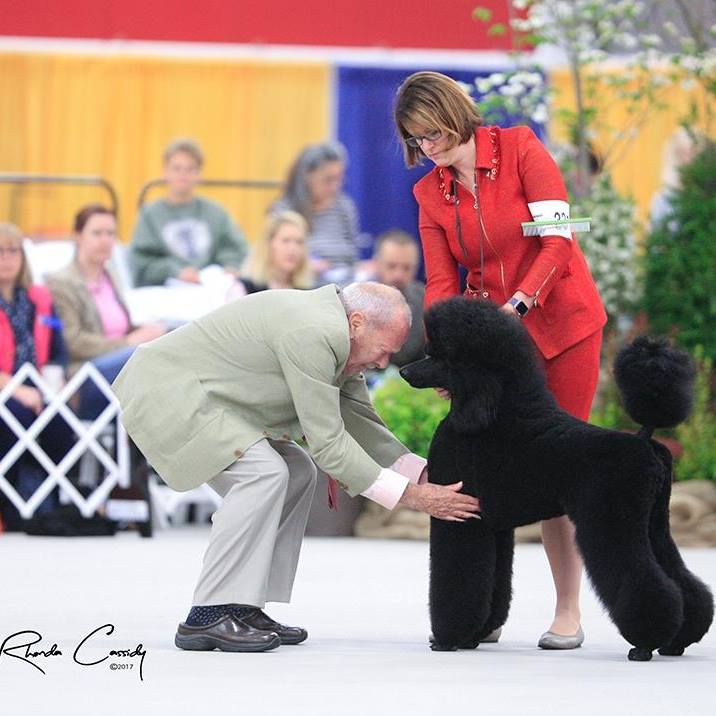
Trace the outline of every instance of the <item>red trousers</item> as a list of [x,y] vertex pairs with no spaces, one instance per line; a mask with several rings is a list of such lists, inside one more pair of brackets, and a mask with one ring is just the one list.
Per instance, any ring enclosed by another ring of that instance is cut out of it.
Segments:
[[550,360],[542,359],[545,367],[548,387],[555,397],[559,406],[572,415],[583,420],[588,420],[599,377],[600,357],[602,338],[602,328]]

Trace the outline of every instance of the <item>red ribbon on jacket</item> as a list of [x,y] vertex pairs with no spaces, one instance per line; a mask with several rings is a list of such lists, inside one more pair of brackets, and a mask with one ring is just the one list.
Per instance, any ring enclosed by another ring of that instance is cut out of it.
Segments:
[[338,486],[336,480],[326,474],[327,480],[328,504],[330,510],[337,511],[338,509]]

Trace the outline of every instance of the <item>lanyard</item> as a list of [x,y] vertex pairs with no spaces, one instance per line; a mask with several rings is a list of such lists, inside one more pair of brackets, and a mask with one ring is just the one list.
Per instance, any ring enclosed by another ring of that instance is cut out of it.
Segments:
[[[480,276],[479,297],[483,298],[487,298],[487,293],[484,289],[484,241],[485,229],[481,212],[477,176],[476,170],[474,170],[474,208],[477,214],[480,236],[479,247],[480,245]],[[457,237],[466,263],[468,257],[464,242],[459,211],[459,207],[460,201],[458,196],[457,177],[457,172],[451,165],[450,169],[452,176],[452,193],[454,198],[455,214],[455,218]]]

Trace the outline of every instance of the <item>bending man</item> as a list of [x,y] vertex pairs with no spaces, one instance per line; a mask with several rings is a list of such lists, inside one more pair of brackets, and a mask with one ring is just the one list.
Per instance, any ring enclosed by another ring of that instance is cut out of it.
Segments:
[[[212,529],[188,618],[179,627],[174,641],[179,648],[198,650],[263,651],[306,639],[306,630],[277,623],[261,610],[267,601],[289,602],[316,479],[316,464],[335,479],[352,497],[361,494],[391,509],[399,503],[447,520],[464,520],[476,515],[478,501],[459,492],[461,485],[441,486],[426,483],[425,461],[412,453],[389,432],[371,406],[362,371],[384,367],[405,342],[410,328],[410,311],[399,290],[371,282],[339,288],[332,284],[312,291],[285,290],[256,293],[231,303],[136,350],[112,386],[122,404],[122,420],[128,432],[163,480],[175,490],[188,490],[206,482],[225,499],[212,517]],[[295,442],[305,437],[308,453]]]

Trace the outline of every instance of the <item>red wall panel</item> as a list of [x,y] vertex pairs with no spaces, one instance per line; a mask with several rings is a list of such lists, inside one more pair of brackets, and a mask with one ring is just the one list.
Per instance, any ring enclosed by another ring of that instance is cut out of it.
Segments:
[[305,0],[292,2],[287,0],[131,0],[0,0],[0,35],[49,37],[276,44],[365,47],[457,49],[461,50],[508,49],[508,38],[488,36],[485,24],[471,20],[472,9],[478,5],[494,8],[494,21],[505,21],[508,0]]

